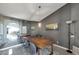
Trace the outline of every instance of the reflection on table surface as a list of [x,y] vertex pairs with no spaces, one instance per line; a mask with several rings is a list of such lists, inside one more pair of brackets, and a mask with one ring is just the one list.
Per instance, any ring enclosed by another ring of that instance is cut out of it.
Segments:
[[[52,39],[47,38],[43,37],[30,36],[23,36],[21,37],[25,39],[22,39],[26,41],[27,39],[28,42],[32,42],[34,45],[35,43],[35,45],[38,50],[38,52],[41,50],[39,49],[45,48],[50,46],[51,47],[51,51],[53,51],[53,46],[54,40]],[[49,53],[52,54],[54,52]],[[39,54],[40,54],[41,53],[39,53]]]

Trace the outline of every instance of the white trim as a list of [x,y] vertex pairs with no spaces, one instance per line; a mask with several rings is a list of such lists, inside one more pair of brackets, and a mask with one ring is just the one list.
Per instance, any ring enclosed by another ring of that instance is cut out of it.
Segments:
[[[23,45],[24,43],[20,44],[19,44],[12,46],[0,49],[0,51],[2,51],[13,48],[18,47]],[[60,46],[61,45],[54,44],[52,45],[62,49],[67,50],[68,48]]]
[[61,45],[53,44],[53,46],[54,46],[67,50],[68,48],[60,46]]
[[[52,44],[55,46],[62,49],[67,50],[69,49],[67,48],[56,44]],[[72,49],[71,51],[73,51]]]
[[24,43],[20,44],[19,44],[12,46],[0,49],[0,51],[2,51],[13,48],[18,47],[23,45]]

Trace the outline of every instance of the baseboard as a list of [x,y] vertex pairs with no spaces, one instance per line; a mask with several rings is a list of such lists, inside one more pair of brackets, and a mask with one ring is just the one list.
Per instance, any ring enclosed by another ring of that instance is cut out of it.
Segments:
[[13,48],[18,47],[23,45],[23,43],[21,44],[19,44],[12,46],[0,49],[0,51],[2,51]]
[[[74,53],[72,54],[79,55],[79,48],[75,46],[74,45],[72,50],[70,50]],[[68,48],[55,44],[52,44],[55,46],[65,50],[68,50]]]
[[52,44],[55,46],[65,50],[68,50],[68,48],[55,44]]

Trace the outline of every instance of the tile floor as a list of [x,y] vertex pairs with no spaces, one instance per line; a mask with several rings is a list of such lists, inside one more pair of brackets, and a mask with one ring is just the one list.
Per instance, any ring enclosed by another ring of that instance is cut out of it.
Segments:
[[[0,55],[33,55],[31,53],[31,49],[28,47],[25,48],[22,44],[18,44],[18,45],[13,46],[6,49],[7,48],[5,48],[1,50],[0,48]],[[52,55],[72,55],[74,54],[67,53],[66,50],[63,49],[58,47],[54,46],[54,54]],[[41,55],[47,55],[48,54],[48,50],[46,49],[41,49]]]

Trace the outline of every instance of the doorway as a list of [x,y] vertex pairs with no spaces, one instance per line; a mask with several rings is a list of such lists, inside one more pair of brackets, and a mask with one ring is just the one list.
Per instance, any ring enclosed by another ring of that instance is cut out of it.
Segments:
[[20,30],[20,24],[18,20],[5,20],[4,23],[4,40],[6,41],[5,48],[8,47],[18,44],[20,43],[18,41],[19,37],[21,28]]
[[19,30],[20,30],[17,23],[8,23],[7,28],[7,39],[11,41],[14,41],[18,39],[19,34]]

